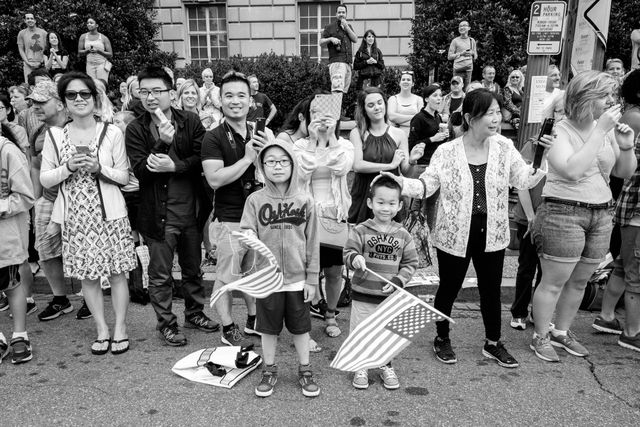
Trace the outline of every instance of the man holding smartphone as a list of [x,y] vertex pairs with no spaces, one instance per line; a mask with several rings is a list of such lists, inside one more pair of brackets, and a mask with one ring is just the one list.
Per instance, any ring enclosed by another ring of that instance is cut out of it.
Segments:
[[198,210],[204,208],[199,202],[205,198],[201,177],[200,152],[205,130],[195,113],[175,109],[170,106],[176,95],[171,77],[163,68],[150,66],[138,74],[140,98],[146,112],[127,125],[125,141],[133,172],[139,181],[140,202],[138,224],[138,230],[144,237],[149,248],[150,262],[148,270],[150,301],[156,313],[158,323],[157,328],[166,344],[172,346],[185,346],[188,340],[178,327],[177,318],[172,312],[173,285],[172,272],[174,253],[177,249],[182,276],[182,287],[185,304],[185,327],[210,332],[218,330],[220,326],[203,313],[205,298],[200,268],[202,235],[197,222]]
[[343,93],[347,94],[352,78],[352,63],[353,59],[352,52],[352,43],[357,43],[357,37],[352,27],[347,21],[347,5],[341,4],[337,6],[336,17],[336,21],[329,24],[323,30],[322,37],[319,42],[321,46],[327,46],[329,54],[329,71],[332,82],[334,74],[342,74],[342,85],[340,89]]

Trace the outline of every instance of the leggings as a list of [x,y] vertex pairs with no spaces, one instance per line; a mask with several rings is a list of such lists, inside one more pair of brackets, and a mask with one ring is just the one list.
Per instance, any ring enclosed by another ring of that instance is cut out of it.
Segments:
[[[471,220],[471,224],[466,256],[462,257],[455,256],[441,250],[437,250],[440,280],[434,303],[434,307],[446,315],[450,316],[454,302],[462,285],[471,259],[477,274],[477,284],[480,296],[480,307],[485,329],[486,339],[493,341],[499,341],[501,334],[501,284],[505,249],[494,252],[485,252],[486,240],[486,215],[474,215]],[[442,338],[449,338],[449,322],[445,320],[436,322],[437,335]]]

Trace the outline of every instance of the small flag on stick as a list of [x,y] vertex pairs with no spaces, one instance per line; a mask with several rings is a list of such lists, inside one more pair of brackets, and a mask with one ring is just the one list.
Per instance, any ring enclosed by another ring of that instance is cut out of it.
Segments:
[[239,232],[232,232],[231,234],[239,239],[239,241],[245,244],[267,258],[269,262],[268,266],[236,281],[230,283],[214,292],[211,296],[210,301],[210,306],[213,307],[222,294],[227,291],[236,290],[246,293],[251,296],[257,298],[264,298],[275,292],[281,291],[284,286],[283,276],[279,269],[275,258],[266,245],[253,236],[249,236]]

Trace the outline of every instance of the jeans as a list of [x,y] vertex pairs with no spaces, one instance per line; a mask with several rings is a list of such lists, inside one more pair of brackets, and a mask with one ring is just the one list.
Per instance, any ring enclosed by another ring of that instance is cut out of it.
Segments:
[[528,306],[532,297],[532,286],[534,278],[536,279],[533,288],[537,287],[540,282],[542,274],[540,263],[534,244],[532,243],[530,235],[524,236],[527,231],[527,226],[522,224],[517,224],[517,235],[520,242],[517,274],[515,284],[515,297],[511,309],[512,317],[517,318],[526,318],[528,315]]
[[454,76],[458,76],[462,78],[463,80],[463,90],[467,91],[466,90],[466,89],[469,84],[471,80],[472,73],[472,69],[456,71],[454,68],[453,74]]
[[146,241],[149,248],[150,262],[148,269],[149,279],[149,293],[150,301],[156,313],[159,330],[169,325],[177,325],[177,317],[172,313],[173,281],[171,276],[173,264],[174,253],[177,249],[179,262],[182,272],[182,286],[185,304],[185,317],[203,311],[205,300],[204,288],[202,284],[201,263],[201,245],[202,237],[196,224],[184,227],[166,225],[164,240],[155,240],[145,236]]
[[[435,296],[434,307],[445,315],[450,316],[454,302],[462,285],[471,259],[477,274],[477,284],[480,296],[480,306],[487,340],[498,341],[501,335],[501,284],[505,249],[493,252],[485,252],[486,242],[486,216],[480,215],[472,215],[470,234],[465,257],[458,257],[437,249],[440,280],[440,284]],[[448,320],[436,322],[437,335],[442,338],[448,338],[450,329]]]

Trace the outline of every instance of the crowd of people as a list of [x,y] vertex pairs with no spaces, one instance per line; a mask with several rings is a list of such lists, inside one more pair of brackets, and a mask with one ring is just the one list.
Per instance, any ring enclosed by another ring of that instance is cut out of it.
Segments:
[[[74,310],[66,294],[65,276],[80,280],[86,305],[82,318],[93,317],[97,335],[89,350],[95,355],[122,354],[130,349],[126,318],[134,272],[141,267],[135,248],[148,247],[148,299],[155,313],[159,335],[167,346],[184,346],[188,342],[172,306],[175,290],[172,274],[175,253],[180,264],[185,327],[209,333],[220,331],[223,345],[248,346],[247,335],[261,336],[264,364],[256,396],[270,396],[277,381],[276,347],[284,325],[291,332],[299,362],[298,376],[303,395],[313,397],[321,393],[310,365],[309,352],[318,349],[310,334],[312,308],[323,318],[326,336],[336,338],[343,332],[335,316],[345,268],[352,272],[349,332],[366,319],[394,289],[408,283],[421,261],[413,236],[403,221],[410,211],[421,211],[437,257],[440,281],[433,306],[449,316],[471,260],[476,270],[485,338],[481,354],[510,369],[519,365],[502,340],[500,291],[505,252],[509,242],[509,188],[516,188],[520,199],[515,218],[521,243],[511,327],[526,330],[528,320],[535,324],[530,348],[542,361],[559,361],[555,347],[584,358],[589,352],[570,329],[589,278],[609,250],[615,197],[610,187],[610,175],[626,180],[614,208],[623,241],[601,312],[592,325],[599,331],[620,334],[619,345],[640,351],[640,288],[635,243],[640,225],[638,156],[640,69],[625,75],[609,60],[607,73],[592,71],[577,74],[562,91],[557,66],[549,67],[547,115],[557,119],[553,132],[526,143],[521,154],[510,139],[500,134],[506,114],[516,124],[523,97],[523,72],[514,69],[503,89],[495,81],[495,67],[485,66],[481,83],[469,82],[478,46],[463,21],[448,53],[455,66],[448,94],[435,82],[414,95],[414,75],[410,70],[401,73],[399,93],[387,99],[376,78],[384,64],[373,30],[366,33],[353,65],[359,75],[355,127],[347,138],[341,137],[339,117],[327,110],[323,91],[301,98],[278,133],[267,127],[278,111],[266,94],[259,92],[259,77],[231,70],[215,83],[211,69],[203,70],[201,87],[192,79],[175,78],[171,69],[149,65],[119,84],[119,94],[109,101],[104,75],[112,54],[108,38],[97,32],[97,23],[90,18],[78,49],[87,55],[87,72],[66,71],[65,51],[56,47],[56,34],[48,34],[50,57],[23,56],[28,87],[10,87],[10,98],[0,95],[0,233],[3,237],[0,253],[0,310],[11,308],[14,330],[9,342],[0,331],[0,361],[10,353],[13,364],[32,360],[32,345],[26,330],[26,315],[38,310],[31,296],[30,250],[34,250],[54,296],[37,318],[47,322]],[[241,324],[233,313],[232,296],[225,292],[214,306],[221,325],[205,314],[206,297],[201,274],[203,255],[217,258],[214,292],[251,272],[261,261],[233,233],[255,236],[271,250],[284,280],[284,289],[258,301],[243,293],[248,315]],[[331,74],[340,77],[345,92],[351,81],[351,45],[357,40],[342,4],[319,43],[329,45]],[[448,365],[456,362],[447,319],[436,323],[435,358]],[[107,325],[101,283],[109,282],[116,323]],[[379,369],[385,388],[398,389],[400,382],[390,362]],[[369,387],[369,372],[361,369],[351,379],[356,389]],[[624,328],[615,317],[615,307],[623,292],[627,315]],[[32,15],[26,15],[27,32],[39,33]],[[543,152],[541,165],[532,165],[535,151]],[[534,293],[531,286],[537,269],[541,271]],[[41,39],[20,34],[24,40]]]

